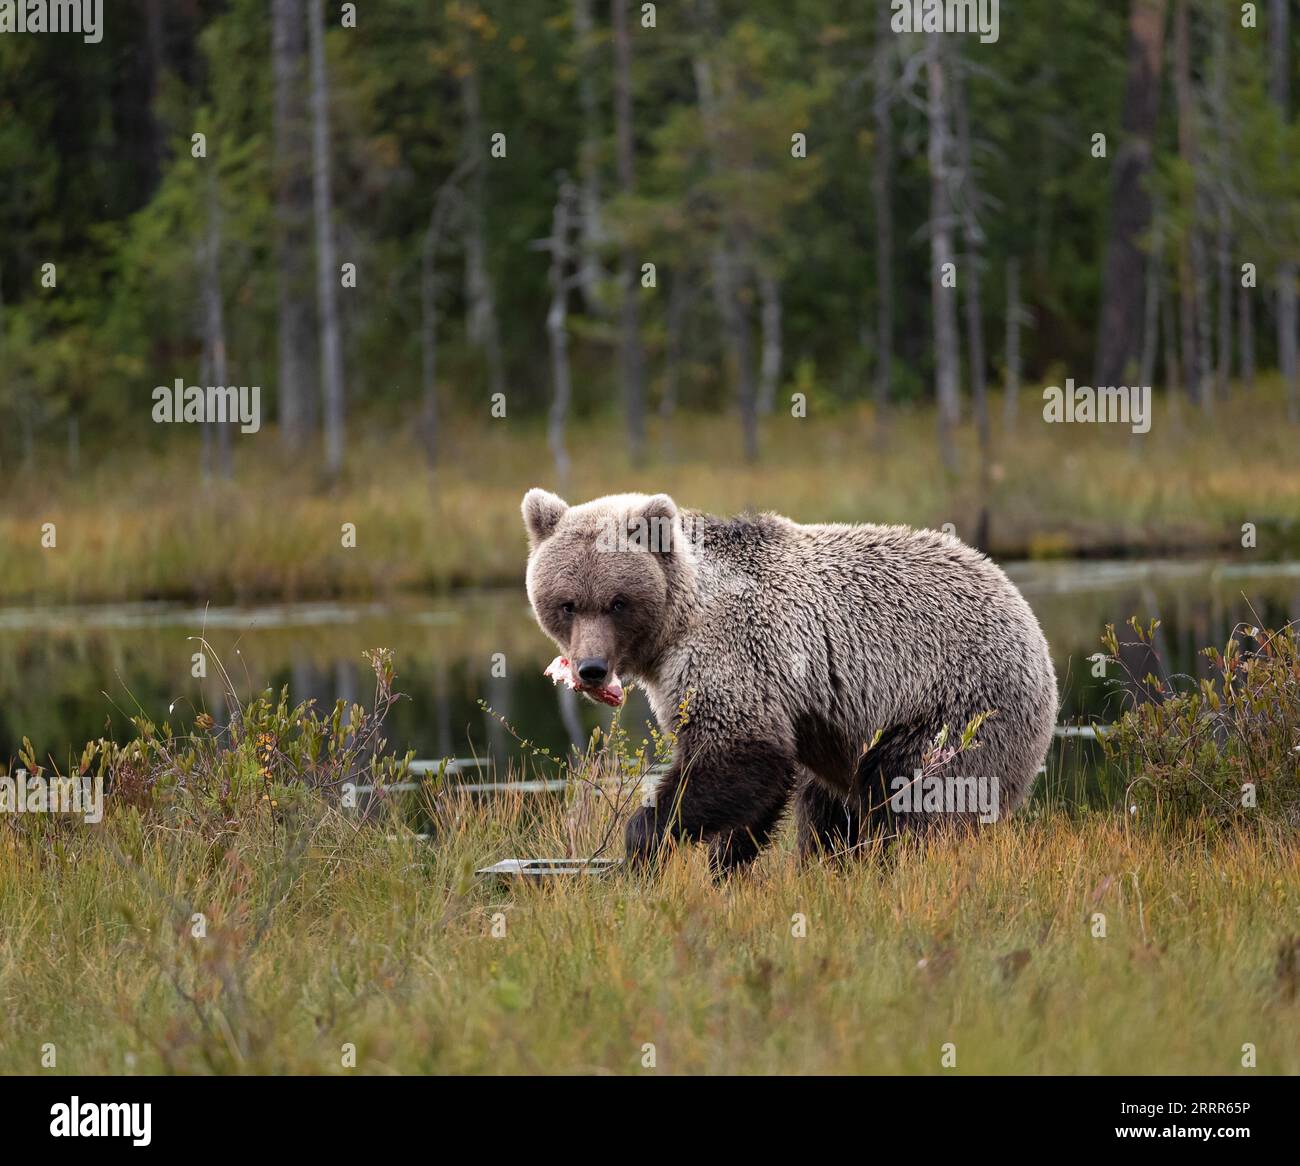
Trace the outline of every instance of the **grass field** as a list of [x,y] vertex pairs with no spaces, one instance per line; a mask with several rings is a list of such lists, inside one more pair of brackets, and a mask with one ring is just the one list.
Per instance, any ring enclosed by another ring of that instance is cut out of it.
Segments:
[[[787,832],[744,877],[715,883],[699,850],[677,855],[658,879],[611,877],[503,887],[474,878],[475,868],[506,857],[620,854],[619,817],[579,779],[562,799],[437,797],[428,839],[396,820],[366,823],[316,792],[261,794],[264,758],[274,752],[293,782],[323,753],[294,713],[243,720],[239,741],[197,746],[163,776],[183,788],[207,749],[211,781],[203,813],[112,797],[102,825],[46,815],[0,815],[0,1072],[67,1073],[1300,1073],[1300,848],[1280,817],[1241,826],[1062,803],[1058,794],[971,838],[906,843],[884,861],[799,866]],[[518,500],[527,485],[555,485],[542,434],[521,423],[449,434],[447,459],[432,478],[409,441],[358,434],[346,480],[333,490],[242,451],[235,483],[201,483],[191,447],[162,456],[117,454],[73,480],[10,478],[0,531],[7,552],[0,601],[379,594],[519,580],[524,562]],[[1300,519],[1300,461],[1276,400],[1263,389],[1257,405],[1214,421],[1159,412],[1147,438],[1109,427],[1043,426],[1027,399],[1014,447],[1004,442],[995,465],[993,549],[1044,555],[1123,545],[1146,554],[1161,548],[1239,545],[1242,522],[1257,523],[1261,559],[1286,555]],[[737,435],[719,419],[688,418],[655,435],[656,461],[631,470],[614,429],[597,423],[573,428],[572,448],[602,452],[576,462],[571,498],[630,488],[668,489],[684,503],[720,511],[771,507],[805,520],[866,519],[973,525],[971,434],[962,435],[966,478],[948,482],[937,465],[930,414],[899,415],[883,452],[873,452],[870,416],[815,417],[767,421],[764,464],[718,471]],[[1192,745],[1242,765],[1266,755],[1248,733],[1228,750],[1218,703],[1214,715],[1139,726],[1174,741],[1168,753],[1137,746],[1134,765],[1203,775]],[[1234,681],[1272,756],[1293,757],[1295,668],[1289,655],[1268,673],[1277,690]],[[129,751],[117,755],[119,790],[140,778]],[[57,547],[40,549],[41,523],[56,523]],[[357,524],[356,549],[339,545],[343,522]],[[1294,791],[1294,764],[1268,774]]]
[[[209,600],[362,596],[520,581],[524,559],[518,504],[529,485],[557,486],[543,432],[534,421],[512,419],[449,427],[440,468],[431,474],[405,425],[368,429],[357,422],[345,479],[328,490],[316,479],[314,452],[295,467],[279,464],[273,431],[238,439],[234,481],[202,481],[197,441],[86,457],[77,477],[35,471],[7,476],[0,516],[0,544],[6,548],[0,602],[62,602],[170,597]],[[991,469],[991,548],[1000,558],[1125,551],[1146,556],[1181,549],[1240,548],[1242,523],[1256,523],[1260,558],[1288,557],[1300,547],[1300,458],[1274,384],[1262,384],[1249,402],[1210,419],[1157,398],[1152,432],[1134,437],[1124,425],[1045,425],[1038,395],[1026,392],[1015,434],[998,437]],[[618,425],[597,421],[574,424],[568,438],[575,468],[564,492],[573,500],[629,489],[670,492],[683,504],[724,514],[749,507],[778,510],[802,521],[893,521],[935,526],[951,521],[959,536],[973,539],[978,511],[975,441],[969,423],[961,433],[962,474],[950,480],[939,465],[930,410],[897,413],[881,446],[869,409],[824,415],[813,400],[806,420],[779,413],[764,421],[762,462],[748,467],[739,460],[735,420],[714,416],[656,420],[647,465],[630,467]],[[54,523],[58,546],[42,547],[42,525]],[[355,523],[356,547],[343,547],[342,524]]]
[[[623,877],[501,888],[474,880],[474,866],[505,856],[564,853],[568,838],[587,854],[604,826],[580,796],[538,814],[521,798],[444,804],[436,844],[308,802],[290,820],[265,807],[222,832],[164,826],[119,809],[101,825],[0,829],[0,993],[7,1019],[0,1072],[585,1073],[1300,1073],[1300,856],[1290,839],[1238,832],[1205,838],[1130,821],[1121,813],[1032,812],[969,839],[903,847],[890,862],[798,867],[787,842],[764,855],[748,876],[717,885],[698,851],[677,856],[658,882]],[[1257,1069],[1242,1068],[1243,1044],[1257,1047]],[[941,1067],[942,1045],[955,1045],[956,1068]],[[56,1065],[42,1069],[43,1045],[54,1045]],[[1096,915],[1105,915],[1106,938],[1094,937]],[[206,936],[195,938],[195,913],[205,916]]]

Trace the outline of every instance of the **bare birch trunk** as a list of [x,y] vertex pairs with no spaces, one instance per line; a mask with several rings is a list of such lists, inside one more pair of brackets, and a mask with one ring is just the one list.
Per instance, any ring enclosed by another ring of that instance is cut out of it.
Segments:
[[954,474],[958,466],[952,432],[960,419],[959,388],[960,366],[958,343],[956,288],[942,286],[945,268],[956,270],[952,236],[952,212],[949,187],[950,179],[949,111],[942,37],[931,37],[926,49],[928,136],[928,154],[931,194],[930,223],[934,341],[936,369],[936,395],[940,452],[946,470]]
[[[644,366],[640,333],[640,290],[636,252],[625,243],[620,255],[620,283],[621,297],[619,370],[630,453],[634,464],[643,460],[645,444],[645,407]],[[615,108],[618,175],[621,193],[628,198],[635,193],[631,63],[631,42],[628,18],[628,0],[613,0],[612,10],[615,57]]]
[[436,192],[422,245],[421,276],[421,310],[422,398],[420,427],[426,460],[430,468],[438,463],[439,411],[437,386],[438,332],[439,319],[437,300],[438,292],[437,257],[454,207],[460,203],[458,184],[474,164],[469,161],[463,161]]
[[770,415],[773,411],[782,365],[782,312],[780,283],[771,273],[760,272],[758,281],[761,301],[761,358],[757,407],[759,415]]
[[1164,356],[1166,387],[1166,396],[1169,404],[1171,417],[1175,420],[1180,416],[1180,405],[1183,393],[1182,376],[1178,353],[1177,317],[1174,291],[1171,287],[1162,299],[1162,331],[1164,338]]
[[323,423],[326,474],[333,480],[342,472],[345,448],[345,392],[338,305],[339,270],[335,250],[330,162],[329,98],[324,39],[323,0],[311,0],[309,31],[312,83],[313,137],[313,181],[315,228],[317,251],[317,287],[321,332],[321,369],[323,392]]
[[[214,474],[214,444],[211,425],[206,422],[200,425],[200,456],[201,478],[205,484],[210,482]],[[209,347],[205,339],[200,356],[198,385],[204,386],[213,383],[211,377],[212,365]],[[206,317],[207,306],[205,297],[203,308],[204,319],[203,328],[205,335],[207,330]],[[200,251],[200,260],[202,263],[202,253],[206,248],[206,239]]]
[[[748,278],[747,243],[730,210],[724,206],[721,211],[724,224],[721,241],[713,256],[713,287],[716,307],[722,325],[736,390],[737,404],[741,422],[743,455],[748,462],[757,461],[759,454],[758,427],[750,320],[742,292]],[[693,61],[698,96],[706,133],[711,145],[711,164],[716,170],[721,143],[717,122],[717,105],[710,62],[700,54]]]
[[592,0],[573,0],[574,27],[577,43],[579,104],[581,112],[581,137],[579,149],[579,179],[580,201],[579,229],[580,243],[578,281],[585,308],[591,314],[601,314],[605,311],[600,292],[605,276],[600,259],[601,251],[605,243],[599,178],[600,130],[600,114],[594,80],[598,66],[593,48]]
[[[1297,268],[1294,262],[1285,259],[1277,269],[1277,316],[1279,365],[1284,387],[1289,419],[1293,422],[1300,421],[1300,399],[1297,382]],[[1270,0],[1268,40],[1271,54],[1271,76],[1270,93],[1284,123],[1290,120],[1290,16],[1288,0]]]
[[427,464],[431,467],[437,464],[439,431],[439,412],[437,388],[438,322],[436,254],[438,233],[431,227],[426,235],[422,258],[421,297],[422,397],[420,419],[421,442]]
[[312,196],[307,101],[307,31],[303,0],[272,0],[272,45],[274,84],[273,125],[274,151],[275,250],[278,279],[279,437],[282,448],[294,453],[302,447],[314,417],[312,382],[314,337],[311,304],[311,214]]
[[1157,210],[1154,218],[1152,247],[1147,262],[1147,267],[1143,321],[1142,346],[1138,379],[1141,386],[1152,386],[1157,357],[1159,336],[1159,311],[1162,282],[1161,275],[1164,259],[1164,225],[1161,215]]
[[1238,285],[1239,362],[1243,389],[1248,392],[1253,391],[1255,379],[1255,359],[1252,289]]
[[957,139],[962,232],[965,254],[963,277],[968,359],[973,412],[976,424],[979,453],[978,518],[972,542],[979,549],[988,550],[991,498],[991,437],[987,396],[986,360],[983,331],[980,270],[983,234],[978,221],[979,193],[974,174],[969,113],[960,59],[954,59],[951,72]]
[[892,113],[890,99],[892,80],[891,56],[897,41],[890,27],[890,12],[886,5],[880,3],[877,7],[876,42],[873,59],[874,85],[873,116],[875,132],[875,144],[872,186],[875,217],[876,339],[874,383],[877,441],[883,445],[886,433],[893,357],[892,269],[893,245],[892,186],[893,151]]
[[1018,257],[1011,257],[1007,263],[1007,295],[1006,318],[1004,408],[1003,424],[1006,431],[1011,432],[1016,428],[1022,374],[1021,342],[1022,308],[1020,300],[1019,277],[1020,266]]
[[465,121],[462,162],[473,170],[467,201],[464,244],[465,250],[465,292],[467,304],[467,335],[471,344],[483,351],[487,363],[490,393],[495,394],[505,393],[505,371],[495,296],[488,268],[485,212],[485,168],[482,163],[487,154],[482,121],[481,96],[477,62],[470,62],[462,75],[461,92]]
[[1197,398],[1204,412],[1212,416],[1214,409],[1214,370],[1212,344],[1211,300],[1209,286],[1209,266],[1207,258],[1205,241],[1200,231],[1196,230],[1193,235],[1192,250],[1195,278],[1197,343],[1196,348],[1198,357],[1197,374]]
[[553,399],[548,420],[548,442],[555,464],[557,488],[561,493],[567,492],[570,463],[565,441],[565,433],[571,396],[571,380],[568,350],[567,317],[569,242],[571,207],[577,193],[567,178],[562,177],[554,210],[551,236],[547,244],[551,256],[550,279],[552,298],[547,317],[547,329],[552,367]]
[[660,416],[666,419],[672,416],[677,406],[678,388],[683,354],[687,304],[689,299],[686,273],[680,269],[673,272],[667,317],[663,390],[659,405]]
[[[205,343],[208,353],[208,365],[214,386],[226,386],[228,369],[220,259],[222,236],[218,183],[215,160],[209,160],[208,165],[206,266],[204,292],[205,314]],[[232,429],[231,419],[216,422],[216,450],[217,472],[222,479],[230,479],[233,475]]]
[[722,322],[736,385],[737,401],[742,430],[742,450],[746,461],[755,462],[759,455],[756,398],[754,386],[751,327],[747,310],[741,301],[740,290],[745,280],[745,273],[739,267],[735,255],[737,249],[725,243],[714,252],[714,280],[715,304]]

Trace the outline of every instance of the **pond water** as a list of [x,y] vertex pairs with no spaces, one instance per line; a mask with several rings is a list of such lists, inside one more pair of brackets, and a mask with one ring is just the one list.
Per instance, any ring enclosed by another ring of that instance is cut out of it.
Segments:
[[[598,723],[607,723],[611,711],[561,694],[541,673],[555,652],[534,623],[521,590],[386,604],[320,604],[211,609],[155,604],[67,608],[0,608],[0,761],[12,760],[24,735],[62,766],[85,740],[105,735],[130,739],[129,715],[141,711],[161,723],[171,702],[181,702],[172,724],[187,723],[185,704],[223,719],[221,664],[243,701],[261,689],[288,686],[292,698],[331,703],[337,697],[369,703],[374,685],[362,653],[382,646],[394,650],[399,690],[407,696],[388,717],[388,739],[397,750],[413,749],[419,758],[475,756],[493,763],[500,777],[520,767],[520,738],[559,752]],[[1159,617],[1158,659],[1126,659],[1133,673],[1209,675],[1201,647],[1223,644],[1238,623],[1274,626],[1300,617],[1300,563],[1126,562],[1008,563],[1007,570],[1035,609],[1051,644],[1063,696],[1062,724],[1113,720],[1131,694],[1116,678],[1095,678],[1090,660],[1105,624]],[[637,733],[648,712],[642,695],[633,691],[623,722]],[[210,644],[206,680],[191,676],[198,635]],[[1079,750],[1086,762],[1087,743],[1064,737],[1057,751]]]

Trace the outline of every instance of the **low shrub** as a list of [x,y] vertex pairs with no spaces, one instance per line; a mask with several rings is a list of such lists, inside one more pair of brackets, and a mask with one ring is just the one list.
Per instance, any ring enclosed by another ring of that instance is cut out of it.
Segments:
[[[1293,624],[1275,631],[1246,626],[1237,628],[1223,649],[1203,649],[1212,666],[1212,675],[1204,678],[1145,676],[1139,679],[1124,666],[1121,645],[1114,625],[1108,625],[1102,642],[1113,661],[1121,665],[1138,696],[1103,739],[1104,753],[1129,778],[1127,804],[1140,814],[1153,807],[1161,817],[1176,819],[1205,818],[1222,824],[1264,822],[1293,826],[1300,823],[1300,645]],[[1143,627],[1132,618],[1129,622],[1139,644],[1153,652],[1158,620]]]

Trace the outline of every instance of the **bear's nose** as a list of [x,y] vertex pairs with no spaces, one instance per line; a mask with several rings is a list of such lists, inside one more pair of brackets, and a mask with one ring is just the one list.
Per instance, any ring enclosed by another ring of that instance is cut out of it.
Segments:
[[579,677],[584,684],[591,685],[597,685],[603,682],[608,674],[608,667],[606,661],[595,658],[589,658],[579,662],[577,670]]

